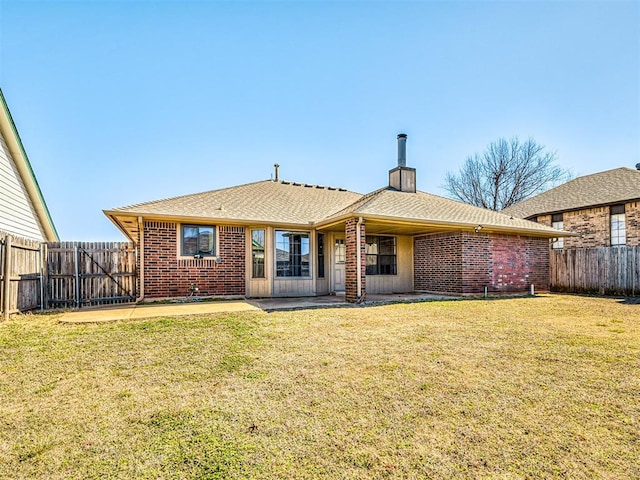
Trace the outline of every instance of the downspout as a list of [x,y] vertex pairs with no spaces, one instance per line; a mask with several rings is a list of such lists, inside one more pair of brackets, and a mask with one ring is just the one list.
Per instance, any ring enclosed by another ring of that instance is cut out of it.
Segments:
[[138,298],[136,298],[136,303],[141,302],[144,298],[144,225],[143,220],[141,216],[139,216],[138,219],[139,243],[138,247],[139,257],[139,273],[140,289]]
[[356,227],[356,240],[357,262],[357,303],[361,303],[362,291],[362,283],[361,278],[362,274],[361,261],[361,227],[363,219],[362,217],[359,217]]

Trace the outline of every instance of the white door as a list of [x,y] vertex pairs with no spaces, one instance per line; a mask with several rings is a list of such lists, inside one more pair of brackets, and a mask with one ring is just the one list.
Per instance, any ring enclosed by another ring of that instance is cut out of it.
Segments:
[[333,291],[340,292],[344,292],[345,288],[345,263],[346,255],[345,238],[335,238],[333,257]]

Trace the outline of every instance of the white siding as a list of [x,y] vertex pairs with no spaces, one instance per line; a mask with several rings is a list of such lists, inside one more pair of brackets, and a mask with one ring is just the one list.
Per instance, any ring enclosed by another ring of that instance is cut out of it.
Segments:
[[45,240],[42,229],[23,183],[16,168],[4,138],[0,135],[0,230],[20,236],[38,240]]
[[397,275],[366,275],[366,292],[371,294],[394,293],[405,293],[413,291],[413,237],[405,236],[397,236]]

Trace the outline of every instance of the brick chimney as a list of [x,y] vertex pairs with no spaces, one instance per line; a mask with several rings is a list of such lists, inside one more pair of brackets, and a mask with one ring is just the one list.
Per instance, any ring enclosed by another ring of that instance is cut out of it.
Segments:
[[397,138],[398,144],[398,166],[389,171],[389,187],[402,192],[415,193],[416,191],[416,170],[406,166],[406,144],[407,134],[398,134]]

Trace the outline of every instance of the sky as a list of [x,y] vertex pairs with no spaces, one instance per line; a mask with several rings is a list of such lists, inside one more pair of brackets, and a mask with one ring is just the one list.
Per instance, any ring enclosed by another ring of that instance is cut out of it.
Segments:
[[0,83],[61,240],[114,241],[125,239],[101,210],[269,179],[277,162],[282,180],[341,187],[364,194],[388,184],[388,170],[397,165],[397,133],[407,133],[407,165],[417,169],[417,189],[443,196],[446,171],[457,172],[469,155],[480,153],[497,138],[531,138],[557,154],[557,163],[577,176],[640,163],[640,1],[316,1],[198,1],[0,1]]

